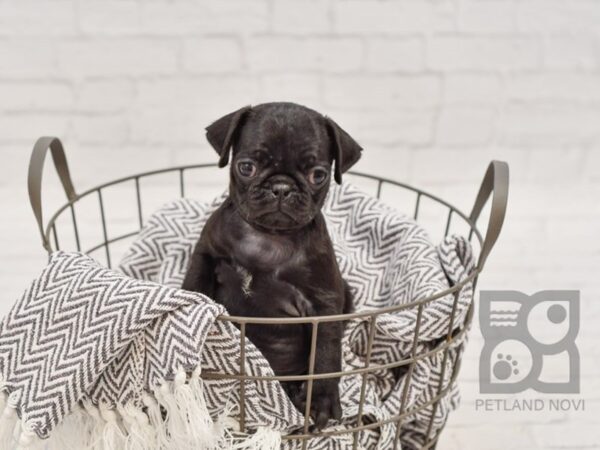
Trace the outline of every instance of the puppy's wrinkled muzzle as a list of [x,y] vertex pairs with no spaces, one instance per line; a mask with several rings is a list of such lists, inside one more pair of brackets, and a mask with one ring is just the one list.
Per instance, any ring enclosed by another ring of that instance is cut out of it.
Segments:
[[295,182],[291,177],[283,175],[276,175],[269,178],[265,184],[265,188],[270,191],[273,196],[281,200],[286,198],[292,194],[298,192],[298,188]]
[[256,183],[248,189],[248,214],[243,215],[249,223],[262,229],[271,230],[280,232],[293,230],[304,226],[312,220],[317,210],[311,199],[310,193],[292,176],[284,173],[278,173]]

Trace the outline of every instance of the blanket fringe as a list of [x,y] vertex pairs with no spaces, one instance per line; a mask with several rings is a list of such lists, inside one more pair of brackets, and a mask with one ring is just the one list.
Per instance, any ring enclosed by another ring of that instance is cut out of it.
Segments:
[[115,410],[103,405],[99,408],[102,419],[105,421],[102,431],[102,435],[104,443],[104,450],[121,450],[125,448],[125,444],[127,440],[126,432],[124,432],[120,423],[120,418]]
[[146,411],[150,424],[154,431],[154,441],[157,449],[164,449],[168,448],[169,442],[167,434],[164,425],[160,406],[154,397],[149,394],[144,392],[142,398],[143,403],[146,407]]
[[30,424],[24,423],[21,421],[17,421],[17,427],[15,427],[15,433],[19,433],[18,435],[14,434],[17,441],[17,445],[16,446],[17,450],[23,450],[35,448],[39,447],[40,441],[37,436],[34,430]]
[[[168,436],[166,448],[181,449],[218,449],[225,448],[223,442],[225,434],[221,427],[212,420],[204,398],[204,389],[199,368],[193,371],[189,377],[183,368],[179,368],[172,382],[163,382],[154,392],[157,401],[167,414],[163,422]],[[156,413],[152,416],[156,418]]]
[[142,450],[159,448],[156,437],[156,430],[153,428],[147,415],[131,401],[126,406],[119,410],[125,426],[127,430],[127,435],[125,445],[126,450]]
[[17,408],[20,400],[20,394],[17,390],[8,395],[4,392],[1,393],[3,406],[0,418],[0,448],[7,449],[16,447],[17,441],[19,434],[15,435],[16,433],[20,433],[20,425],[18,422]]
[[198,444],[211,448],[216,447],[221,436],[216,430],[215,425],[212,420],[205,401],[202,381],[200,377],[200,369],[193,371],[190,377],[188,383],[186,383],[186,374],[184,370],[180,369],[174,381],[174,385],[173,394],[180,418],[186,425],[187,436],[189,436],[190,448],[197,448]]
[[99,409],[89,400],[84,400],[82,404],[86,413],[90,416],[91,424],[88,444],[88,447],[81,447],[85,449],[89,448],[91,450],[99,450],[104,448],[104,444],[102,440],[104,424]]
[[35,449],[56,450],[194,450],[198,449],[215,450],[278,450],[281,445],[281,433],[265,427],[259,427],[254,434],[248,436],[236,434],[240,425],[231,416],[231,408],[226,408],[217,420],[212,420],[204,395],[204,386],[198,366],[189,376],[183,368],[178,369],[173,380],[160,383],[153,391],[153,395],[145,392],[140,402],[131,401],[124,406],[115,408],[104,404],[97,406],[88,399],[83,399],[61,423],[47,440],[39,439],[32,427],[18,419],[17,412],[20,396],[16,391],[7,396],[4,385],[0,380],[0,449],[31,450]]

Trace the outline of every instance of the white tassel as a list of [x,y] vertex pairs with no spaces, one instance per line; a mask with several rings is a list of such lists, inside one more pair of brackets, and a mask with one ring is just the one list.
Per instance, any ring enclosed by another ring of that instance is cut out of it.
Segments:
[[220,437],[217,446],[218,449],[232,449],[234,440],[233,432],[240,432],[240,424],[233,416],[234,404],[228,401],[225,405],[222,412],[218,417],[214,425],[215,435]]
[[156,399],[166,412],[166,416],[164,421],[164,425],[167,431],[169,448],[184,450],[191,447],[186,434],[187,430],[187,419],[181,415],[178,406],[176,402],[174,393],[175,389],[175,383],[181,384],[185,383],[185,378],[183,381],[179,375],[173,382],[163,382],[161,386],[154,391]]
[[[9,395],[4,408],[0,417],[0,448],[5,449],[9,449],[15,447],[16,443],[16,440],[14,435],[15,427],[18,421],[17,411],[16,410],[18,406],[20,398],[20,392],[15,391]],[[20,427],[18,429],[20,432]]]
[[35,448],[39,448],[41,441],[38,437],[30,423],[25,423],[21,422],[21,431],[17,443],[17,450],[31,450]]
[[174,396],[178,411],[181,417],[185,422],[186,426],[186,435],[191,448],[219,448],[218,445],[221,436],[216,432],[217,430],[211,418],[205,401],[202,381],[200,377],[200,369],[198,368],[192,373],[187,383],[185,381],[187,377],[185,370],[180,368],[175,378],[174,387]]
[[130,450],[159,450],[156,437],[156,431],[151,425],[148,416],[138,407],[132,401],[119,410],[127,429],[127,439],[125,445],[125,449]]
[[155,431],[155,435],[156,447],[159,449],[165,449],[169,447],[169,442],[164,421],[162,415],[159,404],[153,396],[145,392],[142,395],[142,400],[145,406],[150,424]]
[[[200,375],[200,367],[194,370],[188,380],[187,372],[182,368],[178,368],[173,382],[163,382],[159,387],[154,389],[154,395],[157,403],[164,408],[166,415],[164,421],[158,408],[153,411],[149,408],[148,415],[155,429],[160,430],[165,434],[157,438],[157,448],[170,448],[179,450],[203,448],[220,450],[228,447],[224,444],[228,439],[227,431],[223,421],[213,422],[204,397],[204,387]],[[147,398],[144,403],[149,403]],[[160,447],[161,443],[165,447]]]
[[82,402],[80,402],[70,416],[72,429],[76,431],[79,435],[78,437],[71,437],[74,448],[88,448],[93,449],[94,441],[93,443],[94,431],[98,425],[97,420],[94,416],[90,415],[84,407]]
[[101,450],[104,448],[103,441],[103,435],[104,427],[105,423],[102,417],[98,408],[89,400],[83,400],[82,404],[86,412],[90,415],[91,419],[90,439],[87,447],[91,450]]
[[100,405],[99,409],[102,417],[105,421],[103,432],[104,449],[109,450],[121,450],[125,447],[126,437],[125,432],[121,429],[119,417],[115,410],[106,405]]

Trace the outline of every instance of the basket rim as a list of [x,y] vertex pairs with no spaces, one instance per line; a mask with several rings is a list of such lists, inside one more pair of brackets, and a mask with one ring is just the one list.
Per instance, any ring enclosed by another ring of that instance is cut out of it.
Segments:
[[[286,317],[282,318],[264,317],[235,316],[226,314],[219,315],[216,320],[241,324],[276,324],[280,325],[289,324],[312,324],[324,322],[335,322],[356,319],[372,318],[384,314],[393,313],[427,304],[448,295],[457,293],[467,284],[475,280],[483,269],[477,263],[464,279],[448,288],[421,299],[414,300],[410,302],[381,308],[371,308],[351,313],[305,317]],[[131,181],[135,181],[139,190],[139,179],[171,172],[179,172],[181,181],[184,171],[198,169],[209,169],[218,168],[217,163],[203,163],[197,164],[181,165],[137,173],[105,182],[87,189],[81,193],[76,194],[56,210],[49,220],[45,230],[45,237],[50,243],[50,236],[60,215],[68,208],[72,208],[80,200],[92,194],[100,192],[106,188]],[[466,222],[470,230],[470,235],[475,235],[481,247],[483,243],[482,235],[474,221],[455,206],[437,196],[426,191],[396,180],[358,171],[348,171],[349,175],[378,182],[378,193],[380,193],[383,185],[388,184],[414,192],[417,196],[417,208],[421,197],[426,197],[448,208],[450,217],[454,213]],[[135,236],[141,230],[137,230],[109,239],[82,252],[88,254],[117,241]]]

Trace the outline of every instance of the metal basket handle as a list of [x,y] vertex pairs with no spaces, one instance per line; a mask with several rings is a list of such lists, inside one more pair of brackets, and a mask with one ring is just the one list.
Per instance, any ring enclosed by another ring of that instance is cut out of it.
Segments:
[[481,212],[491,195],[492,201],[490,216],[486,233],[481,248],[477,269],[482,269],[491,251],[501,232],[507,208],[509,177],[509,168],[506,162],[493,160],[489,165],[476,198],[472,211],[469,217],[474,225],[477,221]]
[[67,162],[62,143],[57,137],[40,137],[34,145],[31,156],[28,173],[28,188],[30,203],[40,231],[44,248],[50,252],[51,248],[50,244],[45,234],[42,213],[42,203],[41,199],[42,179],[45,158],[49,148],[51,152],[54,164],[68,200],[74,201],[77,197],[71,178]]

